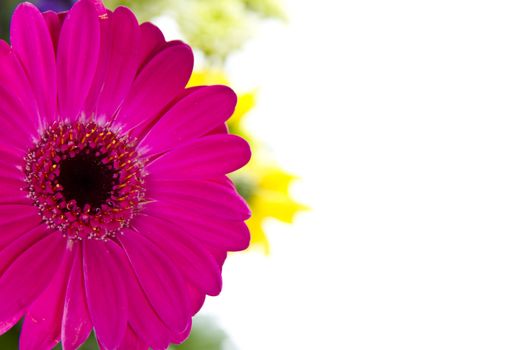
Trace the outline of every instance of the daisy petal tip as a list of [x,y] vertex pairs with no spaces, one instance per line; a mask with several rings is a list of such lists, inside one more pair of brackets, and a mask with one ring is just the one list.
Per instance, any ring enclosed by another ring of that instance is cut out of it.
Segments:
[[172,50],[179,57],[179,64],[182,64],[181,69],[184,69],[189,72],[187,79],[191,76],[191,72],[193,71],[194,63],[194,56],[192,48],[187,44],[181,41],[177,40],[177,41],[168,42],[166,45],[168,49]]
[[251,235],[249,230],[246,224],[244,224],[242,233],[239,234],[238,245],[239,246],[235,247],[237,249],[232,249],[232,251],[242,251],[247,250],[251,243]]
[[35,10],[39,12],[40,14],[40,12],[36,6],[33,3],[26,1],[18,4],[13,12],[13,15],[14,17],[16,13],[20,11],[28,10],[32,11]]
[[[183,42],[179,42],[181,43],[173,46],[174,47],[176,47],[183,54],[185,58],[184,65],[188,67],[191,76],[191,71],[193,71],[194,63],[194,56],[192,48],[187,44]],[[188,79],[189,81],[189,76]]]
[[128,18],[132,20],[133,21],[133,25],[139,27],[139,24],[137,19],[134,13],[128,8],[124,6],[119,6],[113,11],[113,15],[119,16],[123,16]]
[[36,13],[34,12],[40,13],[40,12],[37,7],[33,4],[29,2],[22,2],[17,5],[13,12],[13,15],[12,22],[19,16],[24,14],[31,13]]
[[233,113],[237,104],[238,97],[234,90],[230,87],[225,85],[212,85],[208,87],[210,89],[210,93],[220,96],[224,104],[228,107],[230,111],[229,115],[231,116]]
[[34,4],[27,2],[23,2],[18,5],[13,12],[10,28],[10,33],[11,41],[15,46],[18,41],[20,36],[23,35],[24,29],[27,29],[27,23],[31,23],[38,20],[43,16],[38,8]]
[[234,143],[238,150],[239,164],[237,169],[234,170],[236,170],[240,169],[250,162],[252,155],[251,147],[249,143],[243,138],[239,136],[235,135],[229,135],[232,139],[232,143]]

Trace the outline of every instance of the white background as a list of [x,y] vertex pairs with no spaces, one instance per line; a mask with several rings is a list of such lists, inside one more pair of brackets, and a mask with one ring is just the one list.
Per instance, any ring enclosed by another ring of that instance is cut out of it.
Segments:
[[521,1],[446,0],[392,1],[288,0],[289,24],[267,23],[246,49],[227,64],[235,85],[244,88],[260,87],[259,104],[249,120],[249,127],[269,144],[282,166],[303,177],[294,189],[296,198],[311,205],[312,211],[299,216],[293,227],[271,222],[268,226],[273,251],[269,258],[256,253],[234,254],[226,264],[224,293],[207,301],[204,312],[218,317],[240,350],[341,349],[525,349],[525,3]]

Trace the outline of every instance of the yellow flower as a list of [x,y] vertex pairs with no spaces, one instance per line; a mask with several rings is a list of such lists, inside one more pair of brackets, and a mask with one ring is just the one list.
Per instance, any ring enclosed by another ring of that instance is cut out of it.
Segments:
[[[266,160],[262,160],[259,154],[260,149],[256,148],[251,162],[242,170],[232,175],[232,179],[236,184],[241,194],[243,194],[249,203],[252,210],[252,217],[247,221],[252,237],[251,244],[253,248],[258,248],[263,250],[267,255],[270,251],[270,246],[263,225],[266,219],[273,218],[286,223],[292,223],[295,215],[299,211],[307,209],[303,204],[299,203],[292,198],[289,192],[290,185],[297,177],[283,170],[272,162]],[[243,185],[249,188],[243,190]]]
[[[292,223],[296,213],[308,208],[293,199],[290,194],[289,189],[296,177],[280,168],[261,144],[250,135],[243,125],[243,117],[254,107],[257,94],[253,91],[239,95],[238,103],[234,114],[228,124],[231,133],[240,135],[249,141],[252,147],[253,158],[248,165],[231,176],[241,194],[248,202],[252,210],[252,216],[247,223],[250,228],[252,237],[251,246],[263,250],[267,255],[271,249],[263,227],[264,221],[270,217],[286,223]],[[222,71],[209,69],[193,73],[189,86],[216,84],[229,84],[226,76]]]

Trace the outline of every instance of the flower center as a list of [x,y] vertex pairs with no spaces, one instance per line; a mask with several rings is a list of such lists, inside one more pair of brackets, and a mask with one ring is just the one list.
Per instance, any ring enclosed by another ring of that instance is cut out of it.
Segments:
[[88,204],[93,208],[100,208],[107,200],[111,196],[111,192],[116,181],[113,178],[115,171],[111,167],[105,166],[102,162],[103,159],[101,155],[97,156],[91,153],[82,152],[72,158],[66,158],[59,163],[60,172],[57,183],[62,185],[64,191],[62,191],[66,201],[70,201],[75,200],[79,207],[82,208]]
[[28,195],[37,207],[45,223],[51,228],[59,230],[67,237],[73,239],[107,239],[120,233],[138,211],[144,199],[144,179],[143,163],[136,150],[136,142],[111,130],[108,126],[100,126],[92,122],[88,123],[76,122],[74,123],[56,123],[47,128],[27,154],[25,171]]

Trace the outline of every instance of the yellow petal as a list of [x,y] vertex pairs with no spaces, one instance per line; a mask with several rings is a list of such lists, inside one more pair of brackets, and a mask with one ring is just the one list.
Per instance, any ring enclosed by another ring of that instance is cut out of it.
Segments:
[[216,69],[205,69],[198,71],[194,71],[191,76],[190,80],[188,83],[188,87],[204,85],[214,85],[218,84],[223,85],[229,85],[229,82],[224,72],[220,70]]
[[255,216],[251,218],[247,221],[248,228],[249,226],[251,236],[250,249],[261,249],[267,256],[270,252],[270,245],[267,237],[264,231],[263,226],[263,222],[260,217]]
[[238,124],[247,113],[255,106],[256,98],[256,91],[251,91],[251,92],[240,94],[238,98],[238,102],[235,110],[233,116],[228,120],[229,124]]

